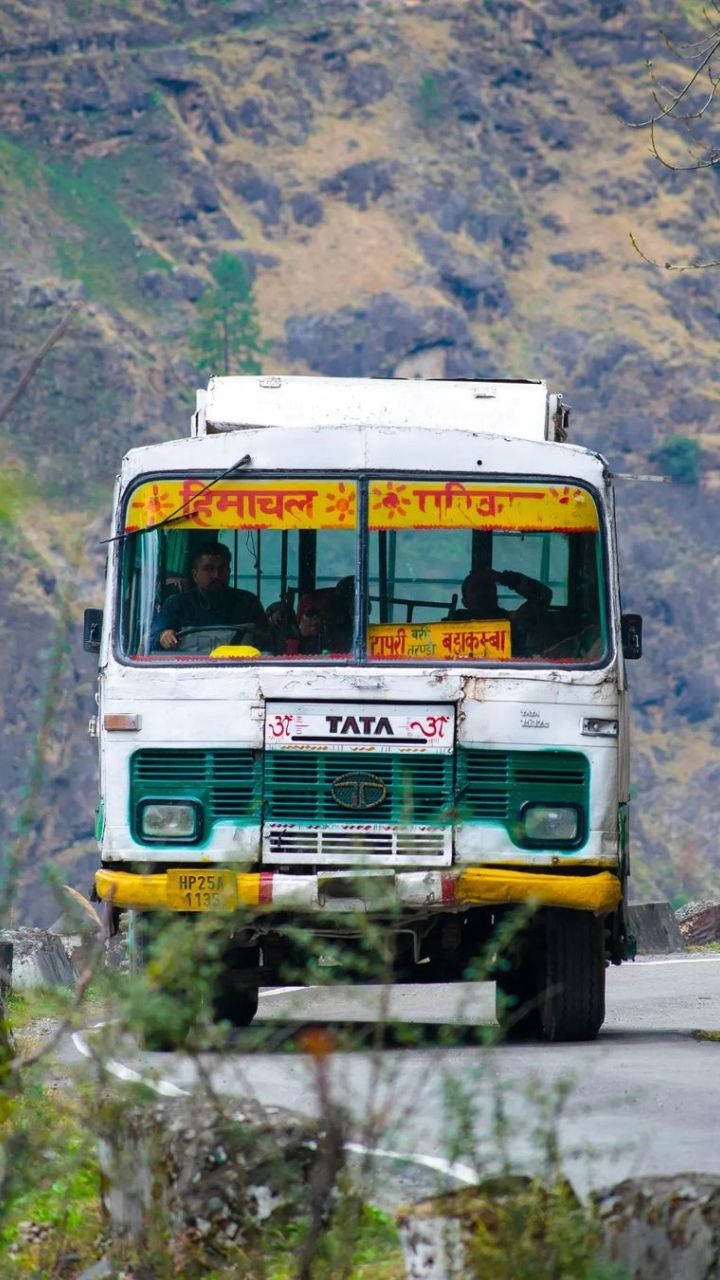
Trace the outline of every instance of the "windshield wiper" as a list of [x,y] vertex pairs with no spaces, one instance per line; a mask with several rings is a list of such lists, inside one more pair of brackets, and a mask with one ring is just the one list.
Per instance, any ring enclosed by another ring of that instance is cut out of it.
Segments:
[[128,530],[100,541],[102,545],[122,540],[130,536],[157,530],[184,519],[188,506],[222,480],[243,468],[251,462],[250,454],[246,454],[230,467],[215,477],[196,493],[192,495],[167,516],[155,524],[136,529]]

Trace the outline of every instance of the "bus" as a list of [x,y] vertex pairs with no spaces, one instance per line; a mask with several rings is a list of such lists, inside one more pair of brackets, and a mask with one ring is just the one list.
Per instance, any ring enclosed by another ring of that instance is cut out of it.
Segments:
[[188,437],[133,449],[125,456],[115,492],[104,609],[86,611],[84,644],[98,656],[99,853],[95,890],[115,931],[125,915],[132,948],[149,922],[173,914],[218,919],[228,938],[216,1012],[242,1027],[257,1011],[259,988],[281,984],[299,933],[351,955],[371,925],[397,982],[460,982],[480,955],[493,957],[485,975],[496,981],[498,1018],[506,1030],[556,1041],[595,1038],[604,1020],[606,968],[634,955],[627,924],[629,771],[626,663],[641,654],[641,618],[621,612],[611,473],[602,455],[567,441],[569,410],[541,381],[432,381],[228,375],[200,390]]

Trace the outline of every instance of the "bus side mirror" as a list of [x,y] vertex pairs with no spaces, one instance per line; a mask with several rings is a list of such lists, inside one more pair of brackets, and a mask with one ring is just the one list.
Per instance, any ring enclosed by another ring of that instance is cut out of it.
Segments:
[[642,627],[643,621],[641,615],[635,614],[623,614],[621,618],[621,634],[623,655],[626,660],[639,659],[642,655]]
[[103,610],[91,608],[84,611],[83,639],[83,647],[86,652],[99,653],[103,619]]

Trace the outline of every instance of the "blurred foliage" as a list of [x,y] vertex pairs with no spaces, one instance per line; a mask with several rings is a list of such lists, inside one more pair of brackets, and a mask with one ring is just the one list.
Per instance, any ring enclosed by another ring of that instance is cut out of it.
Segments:
[[429,73],[423,73],[416,95],[416,108],[421,123],[424,128],[429,128],[440,121],[446,113],[447,109],[446,95],[441,82],[436,75]]
[[697,485],[700,479],[700,446],[697,440],[681,435],[674,435],[656,447],[650,455],[653,463],[661,467],[675,482]]
[[[578,1199],[567,1180],[558,1174],[552,1180],[507,1178],[505,1193],[495,1199],[484,1197],[485,1184],[467,1193],[466,1215],[475,1225],[468,1251],[468,1276],[482,1280],[560,1280],[623,1280],[627,1275],[625,1269],[600,1258],[601,1235],[591,1209],[586,1208]],[[479,1201],[472,1212],[472,1200]],[[498,1189],[504,1190],[501,1178]]]
[[100,1184],[94,1134],[86,1119],[92,1104],[92,1089],[77,1083],[73,1089],[60,1089],[42,1081],[43,1067],[28,1072],[13,1107],[5,1106],[0,1116],[0,1149],[6,1162],[0,1178],[0,1264],[4,1258],[16,1279],[58,1276],[58,1259],[65,1251],[95,1261],[101,1229]]

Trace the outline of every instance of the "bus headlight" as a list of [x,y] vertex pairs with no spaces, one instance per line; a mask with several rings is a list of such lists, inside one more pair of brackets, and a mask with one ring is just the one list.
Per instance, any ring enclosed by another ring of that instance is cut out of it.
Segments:
[[140,807],[139,822],[141,834],[148,839],[168,841],[193,839],[197,836],[199,828],[199,818],[197,806],[191,803],[146,802]]
[[580,833],[580,814],[577,806],[563,805],[545,805],[532,803],[525,806],[523,813],[524,836],[530,843],[548,845],[571,845],[577,841]]

